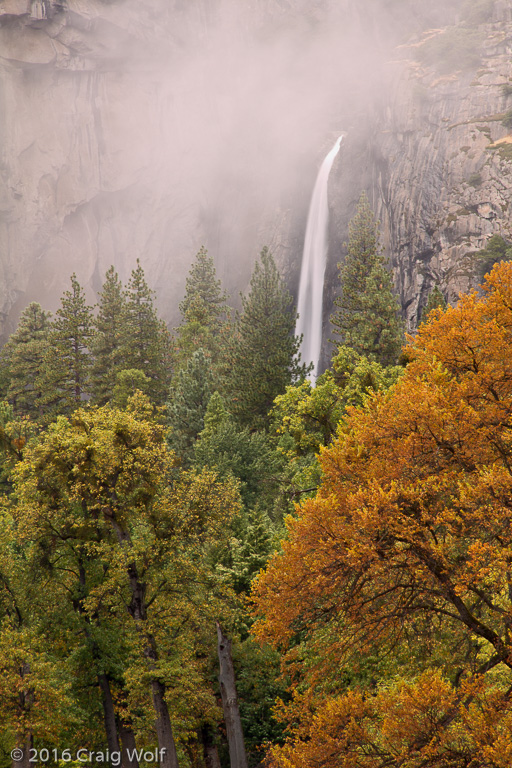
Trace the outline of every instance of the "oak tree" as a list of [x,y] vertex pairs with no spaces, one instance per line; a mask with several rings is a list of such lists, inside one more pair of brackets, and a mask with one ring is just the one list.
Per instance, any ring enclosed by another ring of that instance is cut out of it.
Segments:
[[[288,537],[256,585],[257,635],[282,648],[292,668],[306,652],[308,661],[296,683],[294,701],[282,715],[290,724],[288,744],[271,752],[270,765],[307,768],[320,764],[345,768],[395,768],[483,766],[506,768],[512,758],[512,642],[509,629],[512,621],[512,443],[510,437],[512,404],[512,265],[495,266],[484,287],[484,298],[472,293],[420,328],[408,354],[412,359],[403,377],[386,393],[376,393],[363,408],[354,409],[333,444],[322,452],[323,483],[316,497],[307,501],[288,522]],[[373,653],[385,664],[371,680],[349,679]]]

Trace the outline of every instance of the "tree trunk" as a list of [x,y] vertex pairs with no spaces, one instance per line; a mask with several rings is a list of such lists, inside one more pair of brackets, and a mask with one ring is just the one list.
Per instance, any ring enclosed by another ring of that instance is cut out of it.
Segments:
[[204,725],[201,729],[201,739],[203,747],[203,755],[206,768],[221,768],[221,765],[218,753],[217,747],[214,743],[210,726]]
[[102,700],[104,715],[104,719],[107,743],[110,754],[114,752],[120,752],[119,738],[118,737],[115,711],[110,686],[109,681],[105,673],[98,673],[98,680],[102,695]]
[[[30,751],[33,747],[33,736],[31,732],[25,735],[19,735],[18,740],[19,747],[17,747],[17,752],[21,755],[21,759],[17,760],[13,759],[11,764],[12,768],[34,768],[34,762],[30,762],[31,755]],[[15,750],[12,750],[11,755],[15,754]]]
[[[127,574],[130,588],[131,598],[127,606],[128,612],[133,619],[137,630],[145,645],[143,652],[149,669],[156,672],[157,668],[158,655],[155,637],[147,631],[146,584],[140,580],[136,563],[132,562],[127,565]],[[156,727],[159,755],[160,768],[179,768],[175,744],[167,704],[165,698],[165,684],[158,679],[154,678],[151,682],[152,698],[156,716]],[[132,544],[129,532],[121,527],[113,513],[108,516],[109,521],[113,528],[120,546],[131,548]]]
[[[139,763],[136,754],[136,746],[135,737],[132,728],[119,720],[119,731],[122,747],[122,757],[121,768],[139,768]],[[131,760],[128,751],[132,756]]]
[[219,680],[227,734],[231,768],[247,768],[247,763],[243,733],[238,704],[235,676],[231,653],[231,641],[224,635],[219,622],[217,622],[218,652],[220,669]]
[[151,684],[154,708],[157,715],[156,727],[158,743],[160,751],[160,764],[161,768],[178,768],[178,761],[167,704],[165,700],[165,685],[161,682],[157,680],[153,680]]

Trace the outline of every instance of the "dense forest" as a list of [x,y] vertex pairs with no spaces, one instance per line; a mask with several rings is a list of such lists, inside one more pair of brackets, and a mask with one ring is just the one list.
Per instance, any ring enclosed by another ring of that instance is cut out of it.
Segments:
[[438,287],[433,290],[416,334],[407,340],[372,210],[364,194],[352,222],[335,305],[331,365],[313,384],[299,353],[294,303],[269,250],[263,248],[239,311],[232,310],[207,250],[201,247],[188,274],[179,327],[169,331],[158,314],[140,262],[124,286],[113,268],[107,270],[96,308],[88,305],[75,274],[54,317],[33,302],[25,310],[0,355],[0,538],[0,765],[99,764],[134,768],[158,763],[166,768],[253,768],[360,768],[505,768],[512,763],[512,522],[511,481],[512,347],[512,271],[509,244],[497,235],[479,256],[488,273],[483,288],[448,308]]

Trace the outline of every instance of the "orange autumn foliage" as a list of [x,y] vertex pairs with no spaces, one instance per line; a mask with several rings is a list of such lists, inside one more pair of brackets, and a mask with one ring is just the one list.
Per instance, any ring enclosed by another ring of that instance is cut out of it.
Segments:
[[[445,768],[507,768],[512,760],[512,265],[501,263],[488,275],[483,295],[471,294],[421,327],[409,350],[411,361],[404,376],[389,392],[376,394],[363,409],[353,409],[333,445],[321,451],[323,482],[316,498],[306,501],[287,522],[288,537],[255,584],[256,635],[284,650],[285,661],[309,653],[316,658],[295,681],[296,695],[282,716],[290,721],[288,743],[270,751],[267,764],[284,768],[385,768],[422,768],[438,766]],[[400,661],[377,681],[342,683],[342,669],[355,668],[369,653]]]

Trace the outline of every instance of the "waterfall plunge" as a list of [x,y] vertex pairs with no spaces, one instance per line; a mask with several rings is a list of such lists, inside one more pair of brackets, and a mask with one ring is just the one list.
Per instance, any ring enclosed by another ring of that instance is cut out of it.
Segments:
[[312,382],[317,380],[322,338],[323,299],[324,278],[328,245],[327,233],[328,217],[328,179],[335,158],[338,153],[343,136],[340,136],[331,150],[325,158],[320,168],[313,191],[308,215],[300,279],[298,305],[297,309],[299,316],[296,327],[296,335],[303,335],[303,341],[300,349],[302,360],[307,363],[314,362],[314,367],[311,376]]

